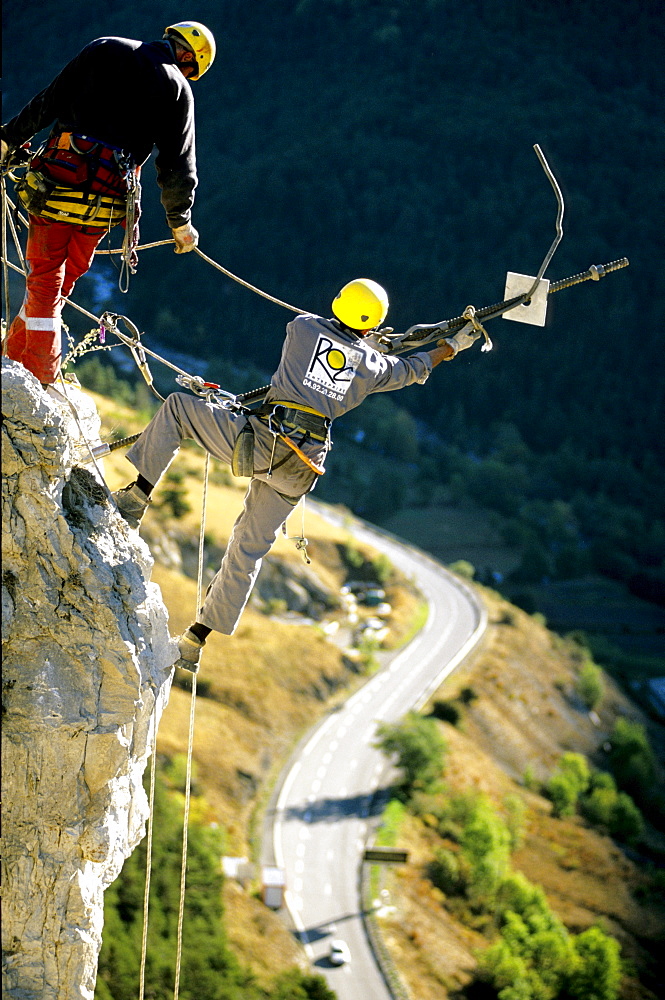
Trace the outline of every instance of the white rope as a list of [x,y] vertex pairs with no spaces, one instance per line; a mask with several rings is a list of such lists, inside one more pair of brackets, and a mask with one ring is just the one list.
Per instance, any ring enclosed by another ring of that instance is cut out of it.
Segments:
[[[197,681],[197,675],[195,671],[192,675],[192,684],[186,778],[184,820],[179,909],[177,933],[177,945],[174,996],[173,1000],[178,1000],[181,968],[182,945],[187,857],[189,812],[190,808],[190,792]],[[205,526],[210,457],[206,451],[203,485],[202,508],[199,543],[199,559],[197,581],[196,619],[202,602]]]
[[272,302],[296,313],[306,315],[308,312],[270,295],[236,275],[219,264],[205,254],[197,247],[193,249],[202,259],[225,275],[249,290]]
[[0,190],[2,217],[1,230],[1,241],[3,265],[3,302],[5,309],[5,318],[8,331],[11,319],[10,312],[9,273],[6,263],[7,259],[7,220],[9,216],[7,209],[7,203],[6,182],[4,174],[0,180]]
[[156,707],[152,714],[152,725],[154,729],[152,747],[150,782],[147,840],[146,875],[144,891],[143,918],[139,988],[139,1000],[144,1000],[146,962],[149,913],[149,900],[152,866],[153,827],[154,810],[157,739],[157,731],[156,720],[157,716]]
[[87,449],[100,481],[106,488],[110,492],[102,471],[98,463],[92,447],[84,432],[75,406],[69,397],[65,380],[60,370],[57,377],[62,388],[63,395],[72,413],[82,439]]

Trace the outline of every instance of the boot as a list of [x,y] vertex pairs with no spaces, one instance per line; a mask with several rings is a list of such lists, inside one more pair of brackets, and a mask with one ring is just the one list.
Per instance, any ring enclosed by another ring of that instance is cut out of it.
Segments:
[[137,529],[148,505],[153,501],[134,483],[112,493],[114,499],[120,514],[127,522],[131,528]]
[[180,657],[175,664],[176,667],[187,670],[193,673],[197,673],[199,668],[202,651],[205,642],[201,640],[188,628],[177,640]]

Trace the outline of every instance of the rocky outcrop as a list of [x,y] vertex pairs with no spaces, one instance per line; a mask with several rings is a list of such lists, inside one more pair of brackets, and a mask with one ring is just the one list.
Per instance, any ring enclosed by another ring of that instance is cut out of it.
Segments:
[[3,575],[2,598],[3,638],[3,994],[10,999],[92,1000],[103,921],[103,893],[144,833],[148,809],[142,781],[157,722],[167,700],[176,653],[158,587],[148,582],[152,563],[146,545],[119,517],[89,458],[83,439],[98,441],[99,420],[89,398],[73,386],[66,391],[78,414],[75,419],[66,400],[45,391],[19,364],[3,359]]
[[274,556],[269,556],[263,561],[252,597],[252,603],[260,608],[273,605],[278,602],[289,612],[317,621],[321,620],[326,613],[338,607],[340,603],[339,594],[325,585],[309,565],[299,565]]

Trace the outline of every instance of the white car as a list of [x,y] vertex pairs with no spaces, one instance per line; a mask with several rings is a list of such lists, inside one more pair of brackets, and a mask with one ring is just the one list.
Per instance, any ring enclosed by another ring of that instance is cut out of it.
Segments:
[[336,939],[331,941],[329,956],[329,960],[332,965],[340,966],[349,963],[351,959],[349,948],[345,941],[340,939]]

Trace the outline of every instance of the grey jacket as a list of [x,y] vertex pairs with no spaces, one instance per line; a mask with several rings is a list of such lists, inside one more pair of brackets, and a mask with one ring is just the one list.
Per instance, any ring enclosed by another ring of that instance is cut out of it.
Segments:
[[333,420],[359,405],[370,393],[396,390],[415,383],[424,384],[432,369],[431,359],[425,351],[404,359],[382,354],[362,338],[340,325],[337,320],[307,314],[298,316],[288,324],[280,364],[272,378],[267,400],[279,400],[306,406]]

